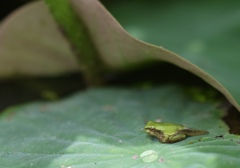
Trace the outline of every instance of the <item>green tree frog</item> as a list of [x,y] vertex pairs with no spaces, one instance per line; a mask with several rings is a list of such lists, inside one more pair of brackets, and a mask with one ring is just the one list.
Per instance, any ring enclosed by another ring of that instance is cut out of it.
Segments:
[[160,122],[149,121],[146,125],[145,128],[145,132],[152,136],[156,137],[160,142],[165,143],[174,143],[183,140],[188,136],[195,136],[199,135],[208,134],[208,131],[192,129],[179,124],[168,123]]

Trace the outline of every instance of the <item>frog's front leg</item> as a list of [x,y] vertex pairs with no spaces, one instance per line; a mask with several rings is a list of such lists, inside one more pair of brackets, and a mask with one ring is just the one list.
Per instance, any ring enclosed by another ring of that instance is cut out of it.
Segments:
[[186,135],[184,134],[175,134],[170,136],[169,135],[168,142],[171,143],[172,143],[180,141],[186,138]]

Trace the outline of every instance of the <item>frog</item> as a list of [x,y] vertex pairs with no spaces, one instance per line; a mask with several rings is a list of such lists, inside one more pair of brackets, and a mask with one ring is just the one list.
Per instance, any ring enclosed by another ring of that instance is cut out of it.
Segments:
[[190,136],[195,136],[207,134],[210,132],[203,130],[199,130],[191,128],[189,128],[183,125],[179,124],[170,123],[166,122],[159,122],[149,121],[145,126],[145,132],[150,135],[155,137],[162,143],[173,143],[181,141],[185,139]]

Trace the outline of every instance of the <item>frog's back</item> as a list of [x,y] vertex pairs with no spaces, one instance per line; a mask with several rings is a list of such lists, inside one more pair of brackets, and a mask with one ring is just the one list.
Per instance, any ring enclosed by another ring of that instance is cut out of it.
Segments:
[[160,124],[165,127],[174,127],[172,126],[179,127],[184,127],[184,126],[180,124],[176,124],[165,122],[161,122],[158,124]]
[[167,126],[165,127],[170,126],[168,127],[172,126],[179,127],[185,127],[183,125],[179,124],[175,124],[166,122],[162,122],[162,125]]
[[162,123],[158,123],[161,125],[161,129],[166,133],[170,135],[171,134],[173,134],[180,130],[185,129],[183,128],[187,128],[185,127],[184,126],[180,124],[176,124],[170,123],[160,122]]

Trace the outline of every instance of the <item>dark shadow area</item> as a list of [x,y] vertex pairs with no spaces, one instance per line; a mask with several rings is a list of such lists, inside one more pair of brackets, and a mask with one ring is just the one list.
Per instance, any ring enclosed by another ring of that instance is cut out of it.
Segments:
[[[51,100],[51,96],[44,96],[44,92],[50,92],[55,94],[56,99],[62,98],[67,96],[75,92],[80,91],[86,88],[84,82],[83,77],[79,72],[74,74],[70,74],[57,77],[26,77],[14,79],[4,80],[0,80],[0,101],[1,99],[0,111],[9,106],[28,102],[38,100]],[[122,73],[108,73],[104,75],[106,86],[123,87],[141,87],[139,88],[150,87],[170,83],[172,83],[184,86],[195,86],[203,88],[209,88],[211,87],[199,78],[184,70],[173,65],[166,63],[154,63],[153,65],[149,66],[143,68]]]
[[27,103],[31,101],[42,100],[56,100],[69,95],[73,93],[84,89],[85,87],[83,83],[83,77],[79,74],[75,73],[77,74],[70,74],[58,77],[26,77],[14,79],[4,80],[0,80],[0,101],[1,99],[0,107],[0,111],[10,106],[20,104]]
[[223,117],[223,119],[229,127],[230,128],[229,133],[233,134],[237,134],[240,135],[240,114],[235,107],[231,106],[231,108],[227,111],[227,115]]
[[31,2],[31,0],[18,0],[10,1],[6,1],[2,0],[4,1],[0,1],[0,9],[1,7],[0,14],[0,20],[4,19],[6,16],[16,9],[25,4],[28,2]]
[[105,76],[107,85],[122,86],[127,86],[131,85],[135,86],[138,84],[144,83],[148,83],[154,85],[164,84],[169,83],[174,83],[186,86],[194,85],[204,87],[210,87],[208,84],[198,77],[194,75],[183,69],[171,64],[167,63],[157,62],[144,67],[145,68],[139,68],[135,70],[120,73],[116,73],[112,74],[110,73]]
[[[8,106],[16,104],[23,103],[30,101],[39,100],[44,100],[43,96],[41,96],[43,91],[50,91],[55,92],[58,98],[61,98],[67,96],[72,93],[82,90],[86,88],[83,78],[78,72],[74,74],[70,74],[57,77],[26,77],[14,79],[0,81],[0,99],[4,100],[0,107],[2,109]],[[123,87],[146,88],[165,84],[172,83],[186,87],[192,86],[197,87],[204,89],[212,88],[209,85],[199,78],[186,71],[171,64],[165,63],[154,63],[154,64],[134,70],[125,72],[117,73],[109,73],[105,74],[104,78],[106,86]],[[220,94],[217,95],[220,96]]]

